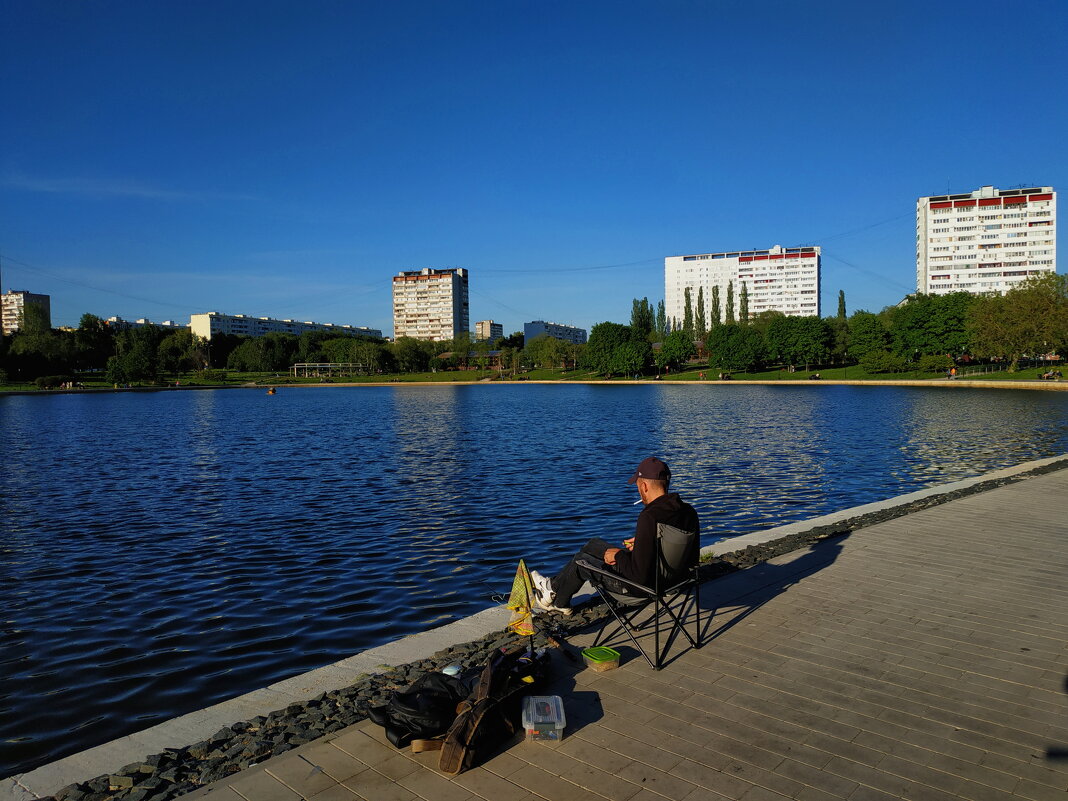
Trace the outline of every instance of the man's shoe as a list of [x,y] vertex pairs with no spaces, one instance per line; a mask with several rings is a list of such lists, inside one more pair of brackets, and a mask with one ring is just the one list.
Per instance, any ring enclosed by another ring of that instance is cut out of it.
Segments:
[[551,580],[537,572],[532,570],[530,573],[534,589],[534,605],[542,610],[550,612],[557,612],[565,616],[570,616],[573,610],[569,607],[558,607],[554,605],[555,593],[552,588]]
[[555,598],[555,593],[552,588],[551,581],[548,577],[544,576],[535,570],[531,570],[530,575],[536,596],[547,603],[551,603]]

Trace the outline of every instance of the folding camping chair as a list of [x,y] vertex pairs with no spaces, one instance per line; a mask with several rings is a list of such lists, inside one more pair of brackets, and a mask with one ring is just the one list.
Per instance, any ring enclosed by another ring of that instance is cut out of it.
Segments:
[[[663,658],[678,632],[682,632],[695,650],[701,647],[698,564],[699,538],[697,532],[690,532],[659,522],[656,537],[656,568],[652,587],[633,582],[586,559],[580,559],[578,563],[584,570],[587,578],[607,605],[618,626],[612,633],[622,628],[656,671],[663,667]],[[654,628],[654,660],[633,634],[651,624]],[[695,607],[695,629],[693,637],[686,629],[684,621],[690,602]],[[654,606],[651,618],[636,626],[633,619],[650,604]],[[661,620],[665,613],[672,621],[665,631],[667,638],[662,651],[660,647]],[[595,647],[602,639],[611,621],[607,619],[593,642]]]

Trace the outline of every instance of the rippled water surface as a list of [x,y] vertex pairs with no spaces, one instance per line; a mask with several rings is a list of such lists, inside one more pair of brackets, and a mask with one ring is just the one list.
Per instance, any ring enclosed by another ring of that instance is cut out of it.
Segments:
[[462,617],[489,605],[491,593],[507,591],[517,558],[553,570],[589,536],[628,537],[639,508],[625,479],[644,455],[661,454],[674,469],[674,487],[697,507],[709,542],[1068,451],[1068,393],[816,386],[494,386],[285,389],[275,396],[244,390],[0,398],[0,776],[6,776],[412,632]]

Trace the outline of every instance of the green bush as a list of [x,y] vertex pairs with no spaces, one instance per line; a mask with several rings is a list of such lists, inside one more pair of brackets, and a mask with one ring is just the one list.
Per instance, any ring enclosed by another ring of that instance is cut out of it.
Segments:
[[949,356],[943,355],[932,354],[921,357],[917,365],[918,370],[925,373],[942,373],[953,365],[953,361]]
[[227,371],[223,370],[204,369],[195,373],[195,379],[199,382],[224,382],[227,378]]
[[869,352],[860,362],[861,369],[870,374],[889,373],[899,373],[904,372],[909,368],[903,358],[883,349]]
[[6,370],[0,368],[0,386],[4,385],[8,383],[8,376]]
[[73,380],[68,376],[64,376],[54,375],[52,376],[42,376],[35,379],[34,384],[40,389],[53,389],[58,387],[63,383]]

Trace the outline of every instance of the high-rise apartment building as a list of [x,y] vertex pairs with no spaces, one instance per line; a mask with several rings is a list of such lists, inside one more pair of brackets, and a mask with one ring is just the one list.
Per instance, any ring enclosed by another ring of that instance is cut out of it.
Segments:
[[468,271],[462,268],[440,269],[426,268],[418,271],[406,271],[394,276],[392,286],[394,329],[394,338],[407,337],[436,341],[449,340],[469,331]]
[[548,336],[575,344],[583,344],[587,342],[587,331],[581,328],[550,322],[538,320],[524,323],[524,345],[540,336]]
[[768,249],[677,256],[665,258],[665,313],[680,326],[685,316],[685,290],[690,289],[691,308],[695,316],[699,292],[703,292],[706,323],[710,323],[713,287],[719,287],[720,321],[725,322],[728,285],[733,287],[735,320],[740,313],[739,300],[742,286],[746,286],[749,318],[754,317],[764,311],[777,311],[794,316],[820,316],[821,252],[819,247],[812,246],[788,248],[774,246]]
[[504,336],[503,331],[503,325],[489,320],[475,322],[475,328],[476,340],[480,341],[484,340],[493,341]]
[[971,193],[920,197],[916,205],[917,292],[929,294],[945,294],[962,291],[975,294],[991,292],[1002,294],[1027,277],[1056,271],[1056,195],[1051,186],[1002,190],[990,186],[984,186]]
[[27,305],[34,305],[43,309],[46,325],[51,328],[50,303],[50,296],[45,294],[38,294],[25,291],[12,291],[0,295],[0,329],[4,335],[10,335],[18,331]]
[[218,312],[191,314],[189,327],[194,335],[209,340],[216,334],[246,335],[256,337],[275,332],[299,335],[307,331],[317,331],[336,332],[339,336],[350,335],[360,335],[379,339],[383,337],[380,330],[348,325],[341,325],[242,315],[229,315]]

